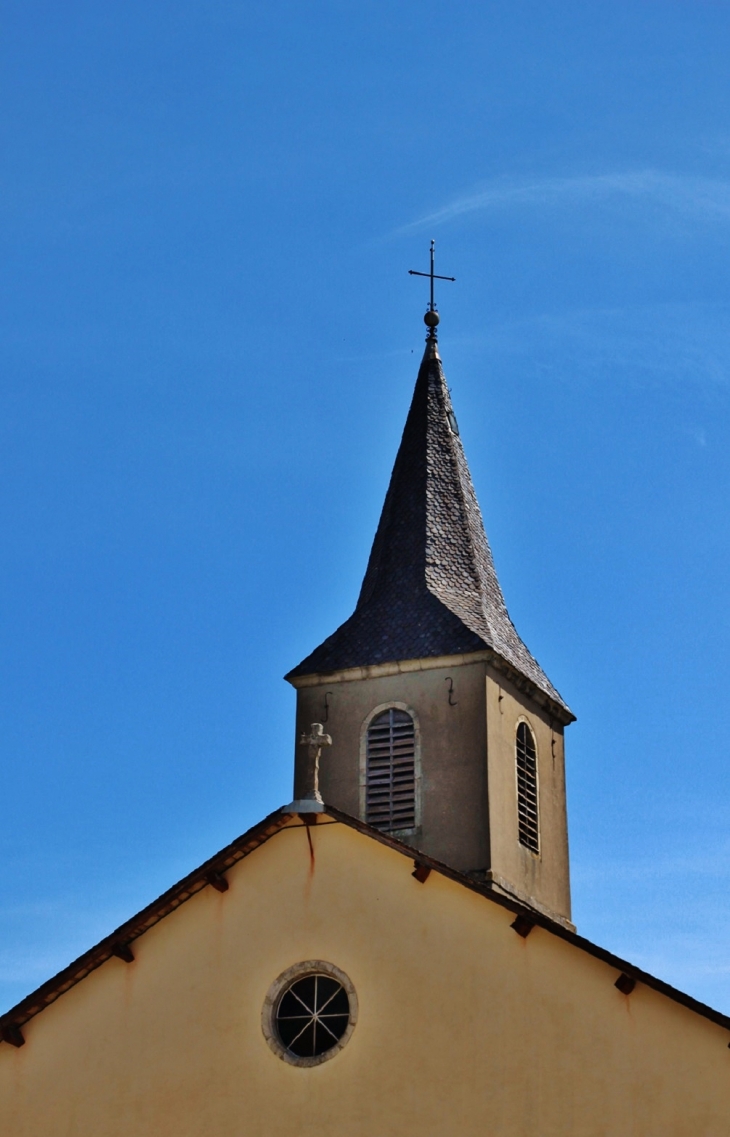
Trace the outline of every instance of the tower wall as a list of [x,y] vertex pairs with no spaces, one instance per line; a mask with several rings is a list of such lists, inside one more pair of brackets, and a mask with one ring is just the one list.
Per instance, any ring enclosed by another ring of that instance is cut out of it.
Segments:
[[[488,666],[486,672],[487,755],[490,847],[489,877],[495,884],[553,917],[569,923],[571,915],[564,754],[564,727],[560,723],[492,666]],[[527,722],[535,738],[537,754],[539,818],[539,853],[534,853],[519,842],[515,739],[518,723],[522,720]]]
[[[467,663],[460,660],[407,661],[396,674],[378,674],[379,669],[354,669],[345,677],[298,688],[296,729],[297,741],[313,722],[325,720],[325,693],[328,701],[325,729],[332,737],[332,746],[321,753],[320,788],[324,801],[365,821],[363,793],[365,738],[368,723],[376,711],[395,705],[410,711],[416,724],[417,827],[399,835],[408,843],[462,871],[484,873],[489,865],[489,827],[487,797],[485,689],[486,663],[482,660]],[[307,747],[296,745],[294,798],[302,797],[312,782]],[[449,703],[450,679],[454,681],[452,699]]]
[[[394,833],[407,843],[458,870],[473,874],[566,924],[571,921],[564,763],[563,726],[482,656],[407,661],[387,667],[351,669],[327,677],[315,676],[297,680],[297,742],[314,722],[323,722],[333,742],[321,755],[319,787],[325,802],[367,821],[364,794],[366,728],[374,716],[391,706],[411,712],[416,725],[417,827]],[[515,739],[518,723],[526,720],[536,741],[539,814],[539,852],[533,853],[519,841]],[[307,746],[296,745],[294,798],[305,797],[313,782]]]

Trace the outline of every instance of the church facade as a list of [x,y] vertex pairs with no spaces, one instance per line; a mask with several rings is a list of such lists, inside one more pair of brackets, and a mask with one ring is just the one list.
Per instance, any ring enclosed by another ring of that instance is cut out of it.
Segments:
[[435,309],[429,306],[426,349],[360,595],[353,615],[286,676],[297,690],[294,799],[229,845],[0,1018],[0,1133],[28,1137],[273,1137],[279,1134],[422,1137],[460,1133],[512,1137],[724,1137],[730,1127],[730,1019],[578,936],[571,915],[563,733],[575,716],[520,638],[506,613],[438,352]]

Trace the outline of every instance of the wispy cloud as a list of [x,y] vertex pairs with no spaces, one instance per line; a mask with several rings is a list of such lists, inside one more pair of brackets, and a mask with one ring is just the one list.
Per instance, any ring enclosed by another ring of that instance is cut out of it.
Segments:
[[[699,302],[603,307],[569,308],[559,311],[527,314],[524,318],[485,323],[484,330],[461,341],[462,346],[489,353],[492,368],[500,366],[523,369],[533,375],[541,374],[555,383],[577,385],[601,383],[688,384],[708,390],[730,384],[730,346],[726,332],[730,311],[727,304]],[[703,445],[698,436],[694,442]]]
[[401,227],[398,232],[403,233],[448,222],[468,214],[512,207],[547,206],[579,201],[600,203],[618,199],[647,202],[664,209],[698,220],[730,220],[730,181],[689,175],[680,175],[649,169],[634,171],[575,176],[495,180]]

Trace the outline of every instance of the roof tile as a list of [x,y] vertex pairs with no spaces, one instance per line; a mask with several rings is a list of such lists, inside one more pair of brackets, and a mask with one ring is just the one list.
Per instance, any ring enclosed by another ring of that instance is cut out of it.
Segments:
[[286,676],[291,679],[304,675],[440,655],[464,654],[489,647],[563,709],[568,707],[518,635],[506,609],[465,456],[435,339],[428,340],[355,613]]

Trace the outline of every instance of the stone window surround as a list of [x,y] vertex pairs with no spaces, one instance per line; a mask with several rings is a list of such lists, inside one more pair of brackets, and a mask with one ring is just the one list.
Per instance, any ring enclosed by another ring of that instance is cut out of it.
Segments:
[[[270,987],[264,1000],[261,1017],[262,1032],[271,1050],[280,1058],[291,1065],[302,1067],[315,1067],[336,1056],[350,1039],[357,1021],[358,1013],[358,1002],[355,989],[349,977],[334,964],[320,960],[307,960],[293,965],[280,974]],[[350,1016],[348,1025],[342,1037],[329,1049],[321,1054],[311,1057],[302,1057],[294,1054],[285,1048],[279,1039],[276,1024],[276,1011],[281,997],[287,988],[296,980],[312,974],[327,975],[340,983],[347,993],[350,1007]]]

